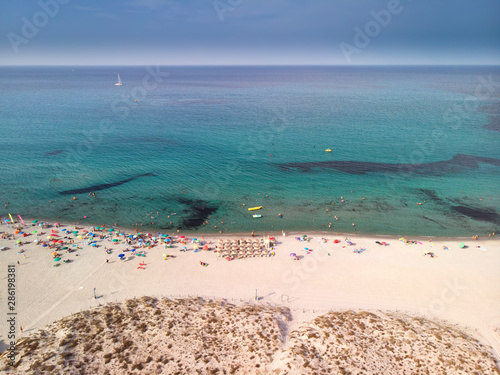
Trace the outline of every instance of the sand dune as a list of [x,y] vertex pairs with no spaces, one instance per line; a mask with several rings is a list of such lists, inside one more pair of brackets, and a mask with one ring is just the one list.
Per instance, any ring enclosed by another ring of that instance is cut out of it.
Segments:
[[[499,374],[494,357],[484,346],[467,334],[450,326],[444,326],[420,317],[413,317],[403,314],[390,314],[346,311],[329,313],[303,323],[296,330],[288,332],[293,316],[289,308],[250,304],[234,305],[222,300],[186,299],[169,300],[144,297],[120,303],[113,303],[95,309],[74,314],[48,326],[18,343],[20,355],[15,367],[15,372],[26,374],[46,373],[103,374],[145,373],[152,374],[394,374]],[[2,358],[3,371],[10,370]]]

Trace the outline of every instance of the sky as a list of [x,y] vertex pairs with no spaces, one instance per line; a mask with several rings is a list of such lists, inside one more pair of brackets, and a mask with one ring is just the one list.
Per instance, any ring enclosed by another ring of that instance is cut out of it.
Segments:
[[500,0],[40,0],[3,0],[0,22],[0,65],[284,65],[447,65],[451,64],[500,65]]

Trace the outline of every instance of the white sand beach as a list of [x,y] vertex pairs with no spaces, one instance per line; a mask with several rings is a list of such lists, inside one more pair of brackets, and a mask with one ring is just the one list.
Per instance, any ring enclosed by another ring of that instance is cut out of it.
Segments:
[[[144,257],[125,252],[127,260],[121,261],[118,256],[128,246],[121,240],[118,245],[109,238],[98,241],[99,247],[92,247],[76,237],[75,243],[82,249],[69,253],[60,250],[61,259],[58,267],[54,267],[53,250],[34,244],[36,226],[23,229],[30,236],[0,240],[0,248],[9,248],[0,252],[3,279],[6,284],[7,264],[16,265],[16,293],[17,323],[25,331],[17,335],[25,337],[48,324],[77,312],[108,303],[144,296],[176,298],[195,297],[222,299],[235,304],[249,302],[259,305],[278,305],[289,308],[294,317],[289,329],[296,329],[304,322],[333,310],[361,310],[413,314],[460,327],[491,348],[496,358],[500,357],[500,241],[496,239],[450,239],[406,238],[406,243],[397,238],[378,236],[354,236],[306,233],[308,241],[296,240],[304,234],[275,234],[274,256],[227,260],[218,256],[213,249],[219,239],[253,239],[249,236],[203,236],[213,250],[194,252],[190,234],[186,246],[188,251],[180,251],[184,245],[177,243],[170,249],[161,244],[145,250]],[[43,229],[44,234],[37,238],[44,239],[55,229],[63,242],[67,242],[61,229],[73,231],[75,226]],[[0,341],[5,349],[7,327],[5,318],[0,325]],[[13,234],[14,230],[3,225],[0,229],[5,234]],[[30,242],[19,247],[14,246],[18,239]],[[105,247],[111,248],[113,253],[106,253]],[[290,253],[295,253],[300,260],[295,260]],[[71,249],[73,244],[60,244]],[[174,255],[165,260],[163,254]],[[424,254],[432,251],[434,257]],[[80,228],[78,235],[86,233]],[[98,298],[94,299],[94,287]]]

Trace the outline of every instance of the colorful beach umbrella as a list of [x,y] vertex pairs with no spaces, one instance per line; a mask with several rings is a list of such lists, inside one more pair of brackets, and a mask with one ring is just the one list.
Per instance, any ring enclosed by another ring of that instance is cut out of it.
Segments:
[[56,262],[62,260],[60,259],[62,258],[58,257],[53,260]]
[[463,243],[459,243],[459,247],[462,248],[466,247],[465,246],[465,244]]
[[34,220],[31,222],[36,224],[38,221],[39,220]]

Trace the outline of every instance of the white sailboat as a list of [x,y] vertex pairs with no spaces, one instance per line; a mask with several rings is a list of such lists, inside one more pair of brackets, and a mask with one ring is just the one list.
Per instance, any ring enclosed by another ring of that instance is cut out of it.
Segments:
[[121,86],[122,84],[122,82],[119,73],[118,76],[118,82],[114,84],[117,86]]

